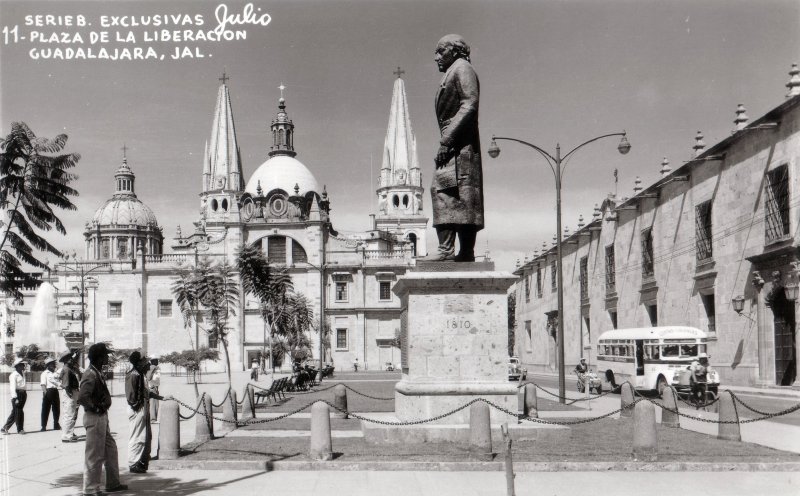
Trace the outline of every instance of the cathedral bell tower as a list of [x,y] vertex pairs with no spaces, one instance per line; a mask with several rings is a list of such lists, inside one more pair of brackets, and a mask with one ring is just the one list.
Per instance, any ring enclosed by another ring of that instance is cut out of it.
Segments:
[[390,232],[411,243],[415,256],[426,256],[426,231],[428,219],[423,213],[421,178],[415,139],[411,126],[404,84],[401,75],[405,72],[398,68],[394,85],[379,181],[376,192],[378,196],[378,210],[374,223],[374,229]]
[[210,142],[207,142],[204,155],[203,186],[201,195],[201,217],[208,224],[239,221],[237,197],[244,189],[239,146],[237,142],[229,92],[226,82],[229,78],[224,74],[220,79],[222,83],[219,88],[212,126]]

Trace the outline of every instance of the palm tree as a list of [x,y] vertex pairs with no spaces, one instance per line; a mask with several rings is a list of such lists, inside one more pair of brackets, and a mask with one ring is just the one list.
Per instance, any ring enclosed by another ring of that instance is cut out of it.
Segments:
[[270,339],[270,348],[274,347],[272,341],[273,336],[285,337],[289,352],[311,344],[305,333],[313,328],[314,313],[305,296],[294,292],[291,278],[285,269],[271,267],[263,252],[258,245],[240,246],[237,257],[237,266],[244,293],[255,296],[259,301],[261,316]]
[[227,336],[229,332],[228,322],[229,316],[235,316],[235,308],[239,300],[239,289],[234,277],[232,268],[226,261],[213,265],[208,258],[204,256],[190,272],[179,272],[176,280],[173,284],[172,289],[184,320],[185,327],[190,327],[193,321],[197,326],[197,312],[202,311],[207,319],[208,325],[204,330],[208,335],[217,339],[222,342],[225,355],[229,387],[232,386],[232,380]]
[[54,207],[66,210],[77,209],[68,197],[79,195],[77,191],[68,185],[78,177],[66,171],[76,165],[80,158],[80,154],[75,153],[52,156],[46,155],[60,152],[66,144],[68,137],[62,133],[51,140],[39,137],[23,122],[13,122],[10,133],[0,141],[0,148],[4,150],[0,155],[0,208],[6,209],[8,222],[0,221],[3,232],[0,241],[0,289],[21,302],[23,298],[21,288],[34,285],[40,282],[21,267],[21,262],[33,267],[46,268],[46,264],[34,255],[34,250],[49,252],[61,258],[62,253],[36,231],[49,231],[54,228],[61,234],[66,234],[66,229],[54,211]]

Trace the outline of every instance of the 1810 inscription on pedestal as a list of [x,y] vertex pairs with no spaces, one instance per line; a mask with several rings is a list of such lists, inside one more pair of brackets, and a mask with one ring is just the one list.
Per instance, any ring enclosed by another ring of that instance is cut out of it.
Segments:
[[[401,298],[403,310],[401,322],[403,361],[403,377],[396,387],[396,414],[400,420],[413,420],[433,417],[447,412],[477,397],[483,397],[512,411],[516,410],[516,385],[507,381],[507,304],[506,291],[515,279],[511,274],[489,271],[459,271],[460,264],[454,264],[452,271],[428,272],[412,271],[397,282],[393,290]],[[442,423],[463,423],[468,421],[468,411],[465,410],[441,420]],[[505,416],[496,410],[491,414],[495,420]]]

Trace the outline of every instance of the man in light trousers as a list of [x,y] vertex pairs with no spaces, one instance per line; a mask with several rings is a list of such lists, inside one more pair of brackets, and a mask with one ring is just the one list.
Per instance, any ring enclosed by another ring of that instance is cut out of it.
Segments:
[[85,464],[83,482],[83,495],[101,495],[102,469],[105,465],[106,478],[105,492],[116,492],[127,490],[128,486],[120,483],[117,447],[109,426],[108,411],[111,405],[111,397],[101,368],[108,363],[108,354],[112,352],[103,342],[93,344],[89,349],[88,356],[91,365],[83,375],[80,384],[78,403],[85,408],[83,421],[86,431]]
[[62,436],[62,443],[69,443],[78,442],[78,437],[74,434],[74,429],[78,413],[78,396],[81,374],[76,362],[76,356],[69,351],[62,354],[59,358],[59,362],[64,363],[60,372],[59,379],[65,393],[62,398],[62,414],[61,418]]

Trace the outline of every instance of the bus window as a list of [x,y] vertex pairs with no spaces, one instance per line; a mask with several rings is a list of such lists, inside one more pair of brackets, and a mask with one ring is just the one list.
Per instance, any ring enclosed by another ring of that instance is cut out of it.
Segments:
[[677,345],[664,345],[662,349],[662,356],[665,357],[678,357],[679,355],[679,346]]
[[683,344],[679,346],[681,347],[680,356],[683,357],[697,357],[698,354],[697,349],[698,348],[696,344]]

